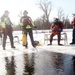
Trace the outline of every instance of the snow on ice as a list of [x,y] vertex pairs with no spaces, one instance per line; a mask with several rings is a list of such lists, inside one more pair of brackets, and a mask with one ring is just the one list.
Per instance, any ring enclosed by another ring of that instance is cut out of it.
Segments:
[[[45,50],[53,52],[63,53],[66,54],[75,55],[75,45],[72,45],[72,46],[68,44],[71,43],[72,39],[72,29],[64,29],[63,32],[67,33],[67,39],[68,43],[67,44],[63,46],[59,46],[57,45],[57,41],[53,41],[53,45],[49,46],[46,45],[50,42],[46,42],[44,45],[44,35],[45,33],[49,33],[49,30],[44,30],[46,31],[42,30],[43,31],[39,30],[35,30],[33,31],[34,35],[33,33],[34,39],[35,40],[40,42],[41,45],[42,43],[42,46],[38,46],[35,48],[37,48],[39,52]],[[15,41],[19,40],[16,38],[14,39],[14,43],[15,43],[16,49],[14,50],[15,49],[11,49],[10,45],[11,44],[7,42],[10,42],[8,38],[7,41],[6,48],[5,52],[3,49],[2,51],[2,45],[0,45],[0,49],[1,53],[0,51],[0,57],[10,56],[15,55],[13,56],[23,54],[25,52],[30,52],[30,53],[35,51],[31,50],[33,49],[31,45],[30,39],[28,34],[27,38],[28,42],[28,47],[30,48],[26,49],[22,46],[22,32],[20,31],[16,31],[14,32],[13,33],[14,36],[18,36],[19,38],[20,43],[16,42]],[[64,41],[61,41],[62,44],[64,44]],[[37,52],[36,49],[35,52]],[[56,35],[55,37],[57,38]]]

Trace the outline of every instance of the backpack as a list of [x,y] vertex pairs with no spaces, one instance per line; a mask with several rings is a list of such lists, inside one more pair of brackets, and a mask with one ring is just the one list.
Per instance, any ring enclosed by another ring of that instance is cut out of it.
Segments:
[[31,17],[26,16],[28,17],[24,17],[23,24],[24,26],[31,25],[32,25],[30,18]]

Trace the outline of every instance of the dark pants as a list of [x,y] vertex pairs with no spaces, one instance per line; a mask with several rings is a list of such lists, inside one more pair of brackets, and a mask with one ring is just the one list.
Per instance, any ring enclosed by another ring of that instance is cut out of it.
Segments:
[[58,44],[60,44],[61,37],[61,33],[60,32],[57,36],[58,38]]
[[[57,33],[58,40],[58,44],[60,44],[61,35],[61,31],[58,35]],[[50,44],[52,44],[53,38],[55,35],[51,34],[50,37]]]
[[4,29],[3,32],[3,47],[5,48],[7,36],[8,35],[10,40],[11,46],[12,48],[14,46],[13,39],[12,30],[10,28],[8,31],[7,29],[7,33]]
[[26,29],[25,35],[26,33],[26,36],[28,32],[29,35],[31,40],[32,46],[34,46],[34,42],[32,29],[30,28],[31,29]]
[[75,29],[74,27],[73,32],[72,38],[73,36],[72,40],[72,44],[73,42],[75,45]]
[[2,32],[0,32],[0,38],[2,38]]

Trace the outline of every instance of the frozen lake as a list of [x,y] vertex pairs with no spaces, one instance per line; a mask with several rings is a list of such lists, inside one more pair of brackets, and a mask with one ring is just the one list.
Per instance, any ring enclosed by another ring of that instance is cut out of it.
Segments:
[[[44,34],[47,34],[45,33],[49,34],[50,32],[50,30],[33,30],[33,34],[34,32],[33,37],[34,35],[34,40],[36,40],[43,44],[44,42]],[[67,35],[68,45],[72,40],[72,29],[64,29],[62,33],[66,33]],[[18,36],[21,41],[22,39],[22,31],[17,31],[13,32],[14,37],[15,36]],[[28,40],[30,43],[30,39],[28,34]],[[55,41],[54,43],[56,43]],[[56,37],[56,36],[55,35],[55,37]]]
[[[39,42],[43,45],[41,46],[37,46],[36,49],[31,46],[31,44],[29,36],[28,37],[28,47],[30,48],[26,49],[22,46],[22,33],[21,31],[17,31],[13,33],[15,35],[13,36],[18,36],[20,41],[20,43],[16,42],[15,43],[16,49],[11,49],[10,44],[11,43],[7,43],[6,48],[6,50],[2,50],[2,45],[0,45],[0,67],[1,65],[0,70],[0,75],[75,75],[75,45],[71,46],[68,44],[71,42],[72,38],[72,29],[70,30],[64,30],[65,33],[67,33],[67,37],[68,43],[64,46],[59,46],[57,45],[57,41],[53,41],[53,45],[52,46],[48,46],[46,45],[50,42],[47,43],[47,41],[44,45],[44,34],[49,33],[49,29],[48,31],[44,31],[42,34],[41,31],[36,31],[38,32],[37,34],[35,30],[34,33],[34,40],[40,41]],[[64,41],[61,41],[62,44],[64,44]],[[9,42],[9,39],[7,39],[7,42]],[[17,40],[15,37],[14,41]]]
[[[0,54],[1,54],[3,55],[0,55],[0,66],[1,66],[0,69],[0,75],[75,75],[75,56],[68,54],[61,53],[56,51],[57,52],[53,52],[49,50],[51,49],[47,50],[42,48],[38,48],[38,51],[33,51],[29,49],[26,50],[26,49],[21,48],[21,50],[14,50],[16,51],[12,50],[6,50],[6,51],[4,54],[1,50]],[[3,56],[5,57],[1,57],[2,56]]]

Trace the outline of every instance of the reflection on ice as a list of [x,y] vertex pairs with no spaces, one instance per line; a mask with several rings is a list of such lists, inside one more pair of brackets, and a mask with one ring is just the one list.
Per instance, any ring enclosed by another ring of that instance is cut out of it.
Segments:
[[34,70],[35,61],[34,63],[35,58],[34,60],[35,55],[36,54],[32,53],[31,58],[28,54],[24,54],[24,62],[25,66],[24,64],[24,70],[23,74],[27,75],[25,74],[29,75],[33,75],[34,73],[35,68]]
[[7,57],[2,57],[0,60],[1,67],[0,68],[0,74],[3,75],[74,75],[75,71],[74,73],[75,67],[74,68],[75,61],[75,57],[67,54],[58,53],[54,52],[52,52],[45,50],[43,50],[36,53],[34,52],[32,53],[24,53],[20,55],[13,56]]
[[10,59],[7,57],[5,57],[6,66],[5,64],[6,68],[6,75],[15,75],[16,72],[15,68],[16,70],[16,66],[14,57],[13,55]]

